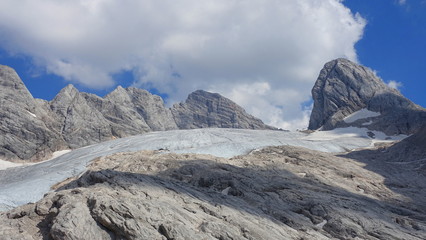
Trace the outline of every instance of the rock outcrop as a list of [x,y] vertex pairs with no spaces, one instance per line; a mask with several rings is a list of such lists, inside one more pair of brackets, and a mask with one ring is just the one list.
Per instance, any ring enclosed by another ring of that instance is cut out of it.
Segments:
[[[337,59],[325,64],[312,90],[312,94],[314,101],[314,105],[309,124],[309,129],[314,130],[321,128],[323,130],[328,130],[339,127],[356,126],[384,132],[389,135],[400,134],[411,134],[419,130],[422,125],[426,123],[426,110],[412,102],[400,94],[400,92],[388,86],[370,69],[345,59]],[[352,114],[357,114],[361,116],[350,121],[344,120]],[[362,117],[361,111],[371,113]]]
[[46,156],[55,151],[65,148],[67,145],[60,134],[61,126],[56,120],[55,116],[50,111],[48,103],[43,101],[34,99],[17,74],[12,68],[6,66],[0,65],[0,155],[0,159],[22,159],[35,160]]
[[172,109],[166,108],[161,97],[152,94],[144,90],[131,87],[127,88],[118,87],[103,98],[92,94],[79,92],[74,86],[68,85],[50,102],[38,99],[34,99],[14,70],[5,66],[0,66],[0,119],[0,159],[13,160],[37,160],[45,158],[55,151],[68,148],[77,148],[104,141],[154,131],[160,131],[176,129],[186,129],[210,127],[225,128],[272,129],[260,120],[248,114],[234,102],[219,95],[198,90],[190,95],[184,104],[176,104]]
[[[352,159],[290,146],[263,148],[231,159],[219,158],[208,155],[182,154],[167,154],[163,152],[149,151],[116,154],[95,159],[84,174],[77,178],[69,179],[54,186],[55,191],[49,193],[41,200],[0,214],[0,238],[15,239],[410,239],[426,239],[426,222],[424,181],[415,186],[407,185],[407,196],[401,195],[389,188],[383,180],[396,180],[405,185],[417,170],[411,171],[395,166],[386,173],[368,170],[360,163]],[[402,175],[407,177],[398,180]]]
[[69,85],[62,89],[59,93],[50,103],[50,106],[54,114],[56,114],[62,127],[60,134],[68,144],[70,148],[75,148],[84,146],[111,139],[112,135],[109,123],[100,112],[90,106],[82,94],[72,85]]
[[212,93],[201,90],[197,90],[189,95],[185,103],[175,104],[171,110],[177,125],[181,129],[188,129],[212,127],[225,128],[261,129],[274,129],[274,128],[267,126],[260,120],[246,113],[244,109],[228,99],[216,93]]

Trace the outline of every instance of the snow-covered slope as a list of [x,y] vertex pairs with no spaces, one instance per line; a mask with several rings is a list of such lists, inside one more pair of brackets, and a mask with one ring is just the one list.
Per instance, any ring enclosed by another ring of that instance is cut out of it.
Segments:
[[69,177],[76,176],[84,172],[87,164],[95,158],[119,152],[124,152],[144,150],[160,150],[165,152],[210,154],[220,157],[231,157],[244,154],[254,149],[270,146],[287,145],[298,146],[326,152],[342,152],[358,148],[370,147],[375,140],[392,140],[384,134],[375,134],[375,138],[369,137],[368,129],[351,128],[347,129],[338,129],[328,132],[317,132],[310,134],[295,132],[260,130],[220,129],[207,129],[181,130],[161,132],[154,132],[142,135],[119,139],[77,149],[51,160],[34,165],[11,168],[0,171],[0,210],[4,210],[30,202],[34,202],[42,198],[45,193],[49,191],[52,185]]

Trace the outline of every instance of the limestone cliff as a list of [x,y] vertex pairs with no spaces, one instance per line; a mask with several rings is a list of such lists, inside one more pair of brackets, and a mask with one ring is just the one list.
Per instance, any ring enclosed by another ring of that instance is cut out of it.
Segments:
[[[317,129],[328,130],[338,127],[356,126],[357,127],[366,127],[371,130],[383,131],[389,135],[398,134],[410,134],[416,132],[422,125],[426,123],[426,110],[407,99],[398,91],[386,85],[371,69],[357,64],[345,59],[336,59],[325,64],[312,90],[314,105],[309,124],[309,129],[313,130]],[[344,121],[348,116],[362,110],[366,110],[370,113],[377,113],[372,115],[363,117],[355,118],[354,121]]]

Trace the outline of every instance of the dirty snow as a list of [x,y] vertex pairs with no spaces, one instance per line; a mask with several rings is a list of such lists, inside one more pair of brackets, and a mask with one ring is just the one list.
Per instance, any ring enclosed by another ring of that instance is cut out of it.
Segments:
[[16,163],[0,159],[0,170],[4,170],[10,168],[12,168],[20,166],[25,166],[30,165],[39,164],[43,162],[52,160],[69,152],[73,150],[63,150],[54,152],[50,158],[48,159],[37,162],[29,162],[25,163],[25,162]]
[[54,152],[50,158],[46,160],[48,161],[52,160],[56,158],[72,151],[73,150],[68,149],[66,150],[62,150]]
[[347,123],[352,123],[360,119],[370,118],[371,117],[376,117],[382,115],[378,112],[374,112],[364,108],[349,115],[342,120]]
[[341,152],[371,146],[374,141],[386,140],[387,136],[377,132],[374,139],[368,136],[367,129],[348,128],[329,131],[320,131],[309,134],[298,132],[293,132],[262,130],[222,129],[202,129],[153,132],[141,135],[118,139],[77,149],[64,154],[52,160],[32,165],[22,166],[0,171],[0,212],[10,208],[39,200],[49,191],[51,186],[70,177],[77,176],[85,171],[87,164],[96,157],[104,156],[119,152],[124,152],[146,150],[162,150],[166,152],[210,154],[215,156],[228,158],[233,156],[245,154],[255,149],[259,149],[267,146],[290,145],[303,147],[326,152]]

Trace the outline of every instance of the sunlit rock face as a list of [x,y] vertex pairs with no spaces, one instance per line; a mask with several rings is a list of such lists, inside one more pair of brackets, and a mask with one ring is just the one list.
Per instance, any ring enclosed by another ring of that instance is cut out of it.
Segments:
[[188,129],[212,127],[225,128],[258,129],[274,129],[274,128],[266,125],[260,120],[246,113],[244,109],[230,100],[216,93],[212,93],[201,90],[197,90],[189,95],[187,99],[184,103],[176,104],[173,106],[171,110],[177,125],[181,129]]
[[55,115],[50,111],[49,104],[43,100],[34,99],[21,80],[16,72],[11,68],[6,66],[0,65],[0,159],[21,159],[36,160],[49,155],[53,152],[67,146],[67,144],[62,137],[60,133],[61,129],[61,125]]

